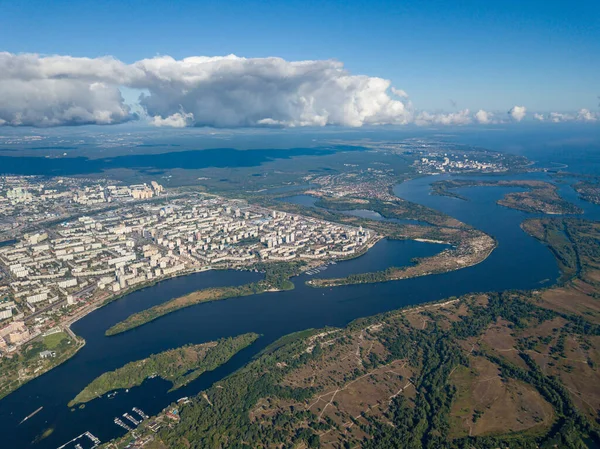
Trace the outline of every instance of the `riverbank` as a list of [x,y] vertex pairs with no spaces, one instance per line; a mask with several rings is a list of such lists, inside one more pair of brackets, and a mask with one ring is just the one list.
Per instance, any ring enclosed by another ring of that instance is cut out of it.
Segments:
[[[219,287],[200,290],[184,296],[172,300],[162,304],[132,315],[108,329],[105,333],[106,336],[113,336],[133,329],[148,323],[166,315],[181,309],[206,302],[222,300],[237,297],[256,295],[267,292],[274,292],[283,290],[277,289],[263,282],[257,282],[243,285],[238,287]],[[293,283],[290,289],[293,289]]]
[[[278,268],[284,265],[295,267],[303,266],[304,271],[322,264],[321,260],[306,263],[292,262],[288,264],[277,262],[260,263],[249,267],[236,267],[242,271],[257,269],[271,274],[267,282],[261,281],[235,287],[218,287],[195,292],[182,298],[177,298],[167,303],[163,307],[159,306],[133,315],[126,320],[113,326],[106,332],[107,336],[118,334],[142,325],[181,308],[204,302],[219,300],[242,296],[248,296],[268,292],[276,292],[294,289],[294,286],[288,278],[301,272],[297,269],[282,271],[289,273],[279,277]],[[97,310],[133,293],[147,289],[168,280],[213,270],[226,270],[232,268],[225,266],[217,267],[196,267],[174,274],[142,283],[116,293],[110,293],[87,304],[58,325],[80,343],[78,350],[85,345],[85,340],[77,336],[70,326]],[[21,376],[13,369],[20,365],[15,363],[9,364],[5,363],[4,376],[9,377],[18,377],[19,381],[11,381],[9,386],[0,386],[0,399],[16,390],[30,380],[49,372],[59,364],[52,364],[44,367],[28,377]],[[362,251],[345,258],[349,259],[359,257],[380,240],[381,236],[375,235]],[[75,355],[77,351],[73,351],[60,358],[61,364]]]
[[[86,345],[85,339],[74,332],[71,326],[88,315],[108,305],[117,300],[136,292],[144,290],[173,279],[213,270],[216,268],[204,268],[189,270],[138,285],[108,297],[100,298],[86,305],[66,320],[57,325],[72,338],[78,345],[70,347],[68,351],[44,360],[45,364],[39,367],[39,357],[26,356],[17,352],[10,358],[5,357],[0,360],[0,366],[2,370],[0,377],[0,399],[4,398],[32,380],[48,373],[74,356]],[[26,346],[34,345],[36,353],[48,348],[38,345],[43,340],[43,336],[38,336],[30,341]],[[30,353],[34,349],[28,349],[23,353]],[[10,379],[7,383],[2,382],[3,378]]]
[[[55,337],[40,335],[27,343],[27,348],[23,354],[13,354],[11,358],[3,357],[0,361],[0,399],[4,398],[27,383],[47,373],[70,359],[85,346],[86,342],[83,338],[76,336],[68,327],[63,331],[51,335]],[[50,351],[52,355],[42,359],[38,354],[44,351]],[[58,342],[56,336],[61,333],[68,335],[72,339],[62,338]]]
[[235,287],[226,286],[199,290],[184,296],[176,298],[164,303],[134,314],[111,327],[105,332],[105,336],[113,336],[141,326],[178,310],[202,303],[240,297],[256,295],[268,292],[275,292],[295,289],[294,285],[289,279],[293,276],[297,275],[305,269],[307,264],[300,262],[274,262],[255,264],[254,269],[265,272],[265,279]]

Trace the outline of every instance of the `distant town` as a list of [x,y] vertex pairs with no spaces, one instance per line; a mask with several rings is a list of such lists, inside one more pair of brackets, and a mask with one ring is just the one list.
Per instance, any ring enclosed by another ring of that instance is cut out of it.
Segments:
[[[296,260],[323,261],[349,257],[366,249],[377,237],[373,231],[251,205],[242,200],[233,200],[198,192],[178,193],[170,196],[159,183],[124,186],[62,178],[41,181],[31,177],[2,177],[0,186],[2,194],[0,204],[4,230],[25,229],[35,225],[35,232],[26,232],[17,240],[0,247],[0,354],[8,355],[36,337],[68,330],[70,324],[108,300],[158,280],[196,271],[229,268],[251,268],[254,263]],[[54,357],[52,351],[41,351],[40,358]],[[69,214],[78,217],[64,221],[59,218]]]

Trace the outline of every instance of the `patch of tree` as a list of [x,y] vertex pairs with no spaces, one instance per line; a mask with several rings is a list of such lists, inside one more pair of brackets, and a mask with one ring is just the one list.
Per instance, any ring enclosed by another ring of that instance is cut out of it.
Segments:
[[459,347],[434,323],[433,328],[426,332],[413,330],[406,334],[385,337],[384,344],[390,353],[390,359],[399,357],[408,359],[411,364],[416,364],[421,367],[418,376],[412,381],[417,392],[413,407],[409,407],[407,398],[401,395],[393,399],[389,409],[385,414],[385,419],[393,425],[365,414],[366,424],[361,427],[370,436],[361,443],[364,448],[384,448],[399,447],[411,449],[434,448],[442,447],[447,443],[449,427],[448,416],[455,393],[455,387],[447,381],[452,371],[458,365],[469,365],[467,360]]
[[[179,448],[258,448],[275,445],[286,447],[293,447],[301,442],[310,447],[319,447],[318,433],[330,428],[332,424],[321,420],[312,412],[292,407],[281,410],[264,418],[251,418],[250,413],[262,398],[274,398],[302,402],[312,397],[316,392],[315,388],[298,388],[281,385],[281,381],[287,373],[319,358],[320,354],[318,350],[308,353],[302,351],[300,356],[295,356],[302,346],[302,341],[295,340],[282,347],[265,354],[223,381],[219,383],[220,388],[214,388],[206,392],[214,406],[208,404],[201,398],[196,397],[180,411],[181,420],[176,427],[161,429],[160,436],[168,447]],[[287,366],[275,365],[285,359]]]
[[471,304],[470,309],[471,313],[461,317],[460,321],[453,323],[451,332],[454,337],[461,339],[478,336],[493,322],[500,318],[510,322],[514,328],[521,329],[528,327],[533,322],[540,323],[555,318],[558,314],[550,310],[538,306],[524,299],[522,292],[508,292],[488,294],[488,305],[483,305]]

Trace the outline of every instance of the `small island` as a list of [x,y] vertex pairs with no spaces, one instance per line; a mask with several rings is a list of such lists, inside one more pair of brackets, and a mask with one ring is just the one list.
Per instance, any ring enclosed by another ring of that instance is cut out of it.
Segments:
[[226,338],[213,342],[195,345],[189,345],[155,354],[147,358],[129,363],[113,371],[107,372],[96,378],[86,387],[69,403],[69,407],[90,401],[114,390],[130,388],[141,385],[147,377],[158,376],[172,383],[173,389],[177,389],[191,382],[205,372],[213,370],[230,360],[234,355],[254,342],[260,335],[253,333],[248,333],[231,338]]
[[582,200],[598,205],[600,204],[600,186],[597,182],[581,181],[573,185],[573,187],[578,194],[578,195]]

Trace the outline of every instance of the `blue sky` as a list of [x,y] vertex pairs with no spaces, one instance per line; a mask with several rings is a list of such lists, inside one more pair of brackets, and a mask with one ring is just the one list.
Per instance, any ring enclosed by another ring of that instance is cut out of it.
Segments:
[[379,1],[231,1],[221,2],[189,1],[168,2],[148,1],[0,1],[0,49],[14,53],[29,52],[94,57],[108,54],[128,63],[160,54],[181,58],[192,55],[224,55],[232,53],[247,57],[279,56],[287,60],[322,59],[334,58],[342,61],[350,72],[390,79],[395,87],[405,90],[418,108],[431,111],[450,111],[463,108],[506,111],[516,104],[523,104],[531,111],[574,111],[584,107],[597,112],[600,92],[600,1],[423,1],[419,2]]

